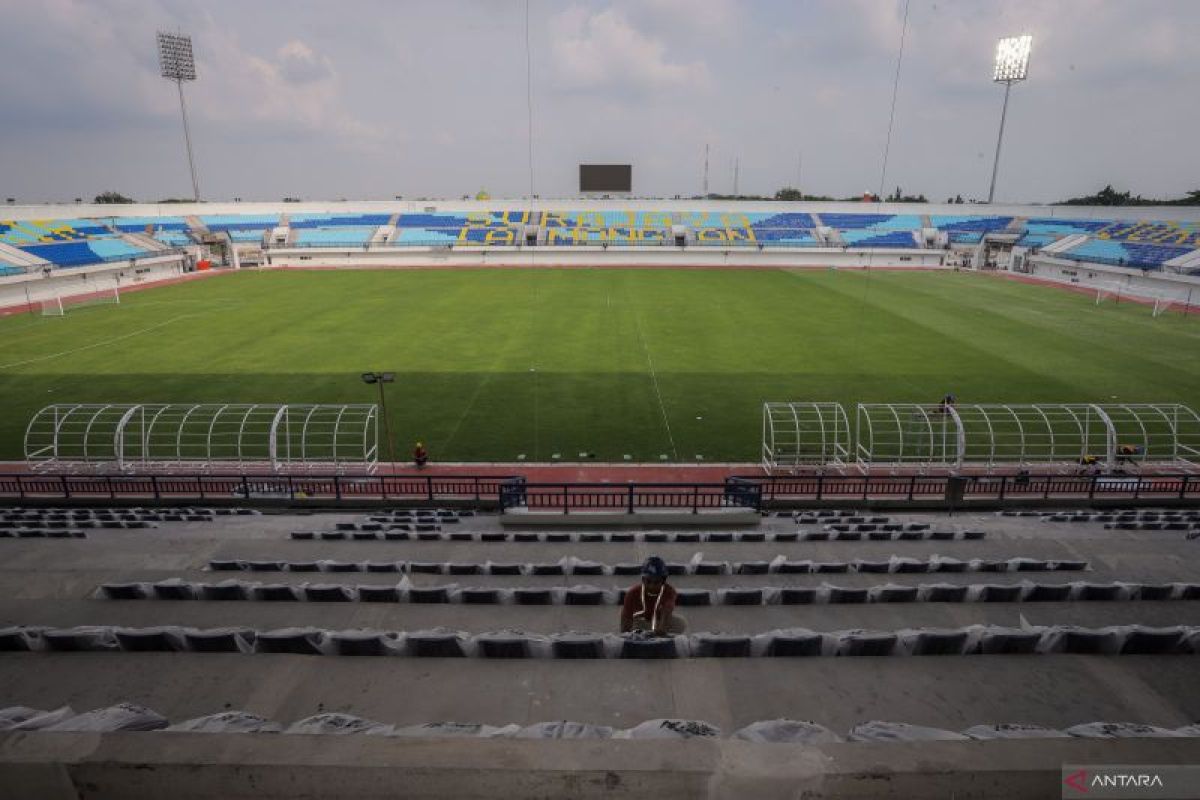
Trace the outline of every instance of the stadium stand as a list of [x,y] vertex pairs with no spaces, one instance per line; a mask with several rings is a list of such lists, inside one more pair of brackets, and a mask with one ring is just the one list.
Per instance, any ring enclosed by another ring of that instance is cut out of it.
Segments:
[[841,230],[840,234],[843,240],[849,247],[856,248],[886,247],[907,248],[914,248],[918,246],[911,230],[899,230],[887,232],[880,232],[880,229],[858,229],[856,230]]
[[188,231],[188,225],[184,217],[156,217],[134,216],[113,218],[112,227],[123,233],[145,233],[148,227],[157,233],[161,231],[184,232]]
[[292,244],[299,247],[364,246],[369,243],[377,228],[373,227],[365,227],[345,226],[343,227],[306,227],[295,230],[295,235]]
[[1103,239],[1184,247],[1190,249],[1200,248],[1200,231],[1195,223],[1185,223],[1173,221],[1139,221],[1135,222],[1112,222],[1096,230],[1096,237]]
[[1075,234],[1081,234],[1090,235],[1114,223],[1108,220],[1067,220],[1048,218],[1032,218],[1026,220],[1023,226],[1026,233],[1051,235],[1057,238]]
[[303,214],[289,215],[289,226],[294,229],[347,227],[376,227],[388,224],[391,218],[390,214],[365,214]]
[[1106,239],[1093,238],[1056,255],[1075,260],[1146,269],[1160,269],[1164,263],[1192,251],[1193,247],[1186,247],[1138,243],[1127,241],[1120,242]]
[[94,237],[83,240],[57,242],[46,244],[28,245],[21,248],[24,252],[43,259],[61,268],[75,267],[110,261],[126,260],[147,255],[147,251],[129,244],[118,237]]
[[920,217],[915,215],[852,214],[833,213],[821,214],[821,218],[825,225],[842,230],[867,229],[877,231],[912,231],[922,228],[922,222]]
[[276,226],[279,221],[278,215],[214,215],[200,217],[201,221],[209,231],[216,233],[226,232],[234,242],[257,242],[261,240],[267,230]]
[[615,226],[598,228],[574,227],[569,228],[555,227],[548,228],[546,241],[547,245],[598,245],[602,244],[621,245],[636,245],[661,244],[670,238],[670,228],[635,228]]
[[80,240],[95,235],[109,234],[110,232],[105,226],[95,221],[73,220],[0,220],[0,242],[16,246],[44,243]]
[[988,217],[964,216],[946,216],[932,215],[930,219],[932,226],[942,231],[979,232],[984,233],[1003,230],[1011,224],[1013,218],[1000,216]]
[[615,211],[570,211],[566,212],[543,212],[541,219],[541,224],[548,228],[566,227],[571,228],[601,228],[616,227],[640,229],[653,228],[668,228],[672,226],[673,215],[669,212]]

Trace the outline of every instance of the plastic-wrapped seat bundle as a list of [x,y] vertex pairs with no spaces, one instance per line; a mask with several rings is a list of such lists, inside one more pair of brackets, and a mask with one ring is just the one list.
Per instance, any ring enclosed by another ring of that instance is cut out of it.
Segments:
[[474,723],[438,722],[395,728],[393,735],[401,737],[477,738],[505,738],[515,736],[521,728],[517,724],[511,724],[500,727]]
[[182,629],[170,626],[145,628],[115,628],[113,632],[122,650],[128,652],[174,652],[186,650]]
[[21,706],[12,706],[14,707],[0,708],[0,730],[7,730],[36,717],[41,716],[44,712],[32,708]]
[[789,743],[813,745],[842,742],[841,737],[823,726],[810,721],[801,721],[786,719],[771,720],[757,721],[734,732],[731,738],[745,741],[775,743]]
[[1123,723],[1093,722],[1070,727],[1064,731],[1071,736],[1086,738],[1174,738],[1180,735],[1176,730],[1161,728],[1156,726],[1137,723]]
[[959,733],[941,729],[910,724],[881,721],[872,721],[855,726],[849,733],[847,741],[864,742],[905,741],[957,741],[968,740],[969,737]]
[[347,714],[335,713],[322,713],[301,720],[287,727],[283,732],[289,734],[314,735],[349,735],[353,734],[386,735],[393,731],[393,726],[380,723]]
[[111,626],[79,626],[78,627],[44,630],[41,634],[43,644],[48,650],[64,652],[99,651],[114,650],[119,646]]
[[280,653],[310,655],[318,655],[322,653],[323,632],[314,628],[284,628],[275,630],[259,632],[256,637],[254,646],[257,653]]
[[512,738],[525,739],[604,739],[611,738],[614,731],[612,727],[568,721],[543,722],[523,727],[514,734]]
[[110,707],[99,709],[70,717],[41,729],[47,731],[72,732],[150,731],[165,728],[169,721],[155,712],[142,706],[129,703],[121,703]]
[[713,738],[720,737],[721,732],[718,727],[703,721],[659,718],[646,721],[631,728],[615,732],[612,738],[617,739],[672,739]]
[[225,652],[251,652],[256,632],[245,628],[218,628],[216,629],[185,629],[184,638],[189,649],[193,652],[204,652],[208,653]]
[[232,710],[192,719],[166,727],[165,731],[216,733],[276,733],[284,730],[281,724],[247,712]]
[[1002,723],[994,724],[976,725],[961,732],[968,737],[979,740],[1008,739],[1044,738],[1069,738],[1070,735],[1059,730],[1038,725],[1021,723]]

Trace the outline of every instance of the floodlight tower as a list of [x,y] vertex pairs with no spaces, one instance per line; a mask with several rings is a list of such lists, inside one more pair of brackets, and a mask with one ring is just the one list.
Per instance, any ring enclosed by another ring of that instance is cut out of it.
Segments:
[[157,35],[158,52],[161,76],[176,82],[179,96],[189,166],[195,202],[199,202],[200,196],[194,163],[188,120],[182,87],[183,81],[196,81],[196,75],[191,36],[168,33],[159,31]]
[[1026,79],[1033,36],[1026,34],[1018,36],[1000,39],[997,44],[993,79],[994,83],[1005,83],[1005,92],[991,180],[988,196],[988,204],[992,203],[993,199],[1008,102],[1012,84]]

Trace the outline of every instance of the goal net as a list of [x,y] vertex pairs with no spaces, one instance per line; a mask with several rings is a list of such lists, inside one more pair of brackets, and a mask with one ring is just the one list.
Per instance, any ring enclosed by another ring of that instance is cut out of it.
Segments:
[[84,294],[70,295],[57,295],[41,300],[41,316],[62,316],[71,311],[89,307],[120,304],[120,294],[118,286],[107,289]]

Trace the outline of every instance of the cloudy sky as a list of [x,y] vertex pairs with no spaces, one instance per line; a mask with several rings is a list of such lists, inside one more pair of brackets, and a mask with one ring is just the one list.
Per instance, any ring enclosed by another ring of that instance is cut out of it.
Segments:
[[[497,197],[528,193],[525,0],[0,0],[0,195],[25,201],[64,200],[112,189],[146,200],[190,194],[176,92],[158,73],[153,34],[161,28],[194,36],[199,80],[186,88],[202,194],[210,199],[453,197],[485,188]],[[730,192],[735,156],[743,193],[771,193],[798,180],[808,192],[845,196],[879,187],[904,0],[531,0],[529,37],[532,60],[534,185],[543,198],[572,194],[578,161],[633,162],[636,194],[668,196],[700,192],[705,143],[711,145],[710,190]],[[1200,186],[1198,59],[1194,34],[1200,27],[1199,0],[911,0],[887,183],[940,200],[950,195],[986,196],[1003,90],[989,81],[995,38],[1025,32],[1035,35],[1029,80],[1012,91],[997,200],[1044,201],[1094,191],[1107,182],[1149,196],[1177,196]]]

